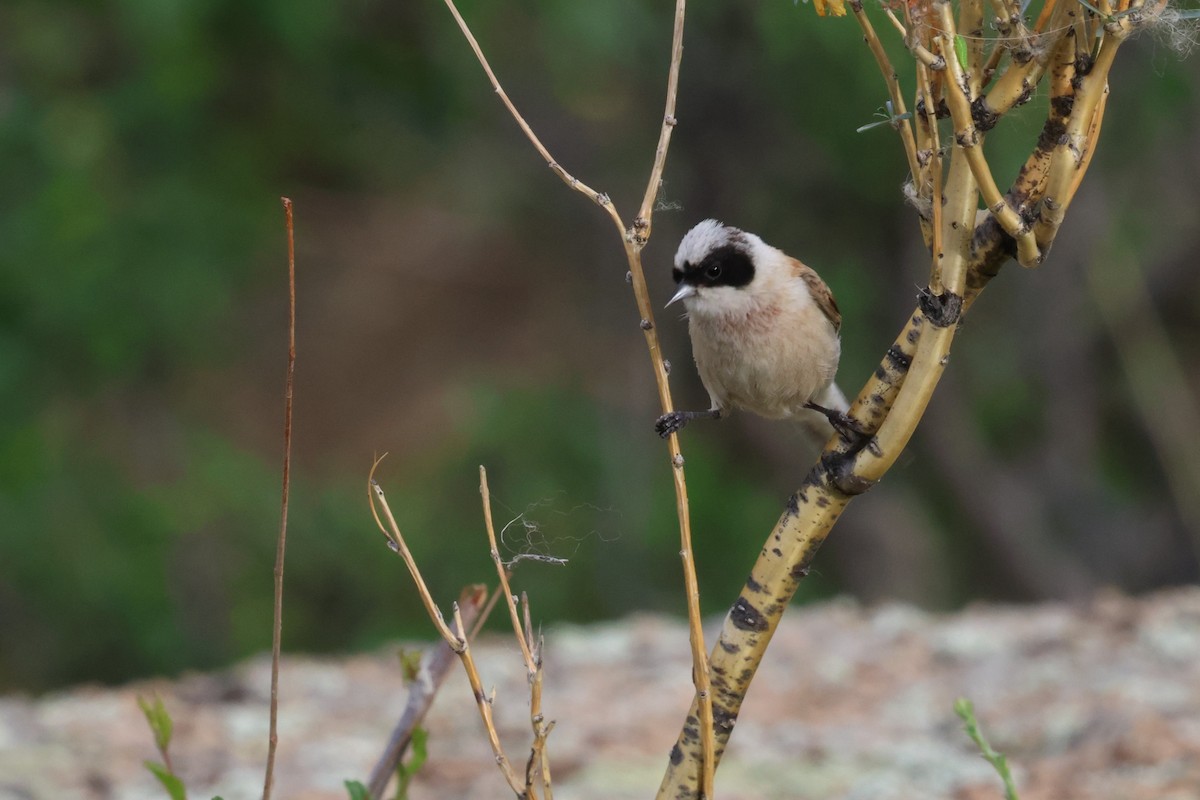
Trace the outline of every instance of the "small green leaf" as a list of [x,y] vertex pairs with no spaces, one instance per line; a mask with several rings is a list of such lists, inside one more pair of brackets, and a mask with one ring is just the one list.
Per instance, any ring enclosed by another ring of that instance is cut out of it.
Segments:
[[371,796],[366,786],[357,781],[346,780],[344,784],[348,792],[350,800],[372,800]]
[[159,781],[166,790],[171,800],[186,800],[186,790],[182,781],[162,764],[145,760],[144,765]]
[[954,46],[958,61],[964,70],[968,68],[967,59],[967,40],[962,34],[956,34],[955,39]]
[[410,744],[411,755],[407,764],[401,762],[397,768],[398,785],[395,800],[408,800],[407,789],[412,779],[419,771],[426,761],[428,756],[427,748],[428,731],[419,725],[413,729]]
[[1015,784],[1008,766],[1006,757],[993,749],[985,737],[978,724],[971,701],[965,698],[958,698],[954,704],[955,713],[963,720],[966,733],[976,745],[984,759],[988,761],[999,775],[1004,785],[1006,800],[1019,800]]
[[417,680],[420,668],[423,652],[420,650],[401,648],[399,652],[399,658],[402,674],[402,680],[405,686],[409,685]]
[[898,127],[898,123],[913,117],[912,112],[906,112],[903,114],[890,116],[880,120],[866,124],[857,128],[855,133],[862,133],[868,130],[884,125],[889,125],[893,127]]
[[428,756],[427,746],[428,738],[428,731],[421,726],[414,727],[411,741],[412,755],[408,763],[408,770],[410,775],[415,774],[424,764],[427,760]]
[[173,726],[171,718],[159,696],[155,693],[152,702],[139,695],[137,701],[154,735],[156,746],[161,753],[165,753],[168,749],[172,734]]

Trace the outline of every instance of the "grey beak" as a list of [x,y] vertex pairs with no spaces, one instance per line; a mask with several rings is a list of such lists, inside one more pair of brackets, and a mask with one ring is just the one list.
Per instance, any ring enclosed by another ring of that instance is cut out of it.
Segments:
[[696,287],[694,285],[685,283],[681,285],[677,291],[668,302],[665,306],[669,306],[677,301],[685,299],[696,295],[697,291]]

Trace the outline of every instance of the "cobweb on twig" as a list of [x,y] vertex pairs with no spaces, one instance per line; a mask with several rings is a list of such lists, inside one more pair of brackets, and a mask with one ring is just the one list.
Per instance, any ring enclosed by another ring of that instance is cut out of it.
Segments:
[[[499,501],[494,501],[513,515],[499,530],[499,542],[506,552],[500,555],[504,564],[510,571],[523,560],[561,566],[567,564],[583,543],[593,538],[603,542],[615,541],[620,535],[604,532],[597,524],[586,524],[587,530],[584,534],[567,533],[562,530],[586,527],[578,522],[583,516],[604,517],[619,513],[614,509],[601,507],[588,503],[579,504],[565,510],[555,508],[557,497],[550,497],[530,503],[521,511],[516,513]],[[589,523],[597,523],[599,519],[592,519]]]

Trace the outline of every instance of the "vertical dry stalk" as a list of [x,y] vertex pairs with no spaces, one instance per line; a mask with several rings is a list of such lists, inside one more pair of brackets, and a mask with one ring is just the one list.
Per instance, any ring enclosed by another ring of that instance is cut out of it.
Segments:
[[[675,109],[682,52],[686,0],[676,0],[670,61],[665,106],[654,160],[638,214],[629,225],[624,222],[610,197],[579,181],[559,164],[528,125],[502,87],[474,36],[452,0],[444,0],[497,94],[526,137],[555,174],[571,188],[583,194],[603,209],[619,231],[640,318],[640,324],[650,358],[662,413],[673,411],[666,366],[659,344],[652,306],[641,260],[641,253],[651,234],[654,203],[658,195],[672,133],[677,123]],[[677,435],[673,434],[668,438],[668,453],[672,471],[681,542],[680,554],[683,570],[697,708],[689,720],[685,738],[699,751],[701,796],[711,798],[715,753],[710,671],[702,627],[698,582],[694,563],[689,505],[683,459]]]
[[513,632],[522,653],[530,686],[530,714],[533,742],[526,769],[525,792],[529,797],[537,797],[534,783],[538,773],[542,775],[542,784],[549,798],[551,794],[549,759],[546,742],[552,723],[546,724],[541,708],[541,698],[543,678],[542,646],[540,642],[534,642],[527,598],[523,598],[525,623],[518,612],[516,600],[511,590],[508,569],[500,558],[493,520],[486,469],[481,465],[479,469],[481,494],[486,530],[490,546],[490,554],[496,568],[500,586],[509,610]]
[[289,495],[293,394],[296,353],[295,344],[295,259],[293,215],[293,202],[284,196],[281,200],[284,208],[287,239],[289,295],[288,330],[288,357],[285,384],[284,445],[282,472],[281,515],[274,572],[273,625],[268,751],[264,777],[263,800],[269,800],[273,787],[278,734],[277,724],[282,625],[283,587]]
[[[1094,152],[1107,100],[1107,79],[1117,48],[1133,31],[1156,19],[1166,0],[1132,0],[1119,13],[1099,15],[1077,0],[1048,0],[1032,32],[1007,0],[994,0],[1008,14],[1004,25],[1016,41],[984,40],[981,0],[961,0],[956,22],[948,0],[915,0],[904,5],[908,28],[892,15],[917,68],[915,137],[908,119],[895,120],[909,165],[915,164],[912,189],[932,258],[929,283],[899,335],[851,406],[850,415],[874,439],[848,443],[835,436],[800,488],[793,494],[727,618],[711,657],[717,760],[724,750],[746,692],[784,610],[820,547],[849,501],[870,488],[886,473],[910,439],[944,371],[961,318],[1001,266],[1013,256],[1028,267],[1043,261]],[[1007,111],[1028,99],[1050,65],[1052,103],[1044,130],[1009,192],[1000,193],[984,153],[984,138]],[[689,727],[697,711],[693,704],[657,796],[682,800],[702,796],[700,766],[705,760],[693,745]],[[858,0],[849,1],[892,96],[895,75]],[[954,126],[954,140],[944,177],[933,113],[947,107]],[[997,47],[1012,53],[1005,66]],[[1082,20],[1082,36],[1068,20]],[[987,211],[976,212],[982,197]]]

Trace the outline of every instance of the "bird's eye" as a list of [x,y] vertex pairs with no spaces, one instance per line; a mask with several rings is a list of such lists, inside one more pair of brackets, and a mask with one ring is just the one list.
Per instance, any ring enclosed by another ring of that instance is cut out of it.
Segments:
[[721,264],[712,264],[705,268],[705,277],[711,280],[716,280],[720,278],[723,272]]
[[681,269],[677,268],[673,268],[672,272],[672,276],[675,283],[678,284],[682,281],[684,273]]

